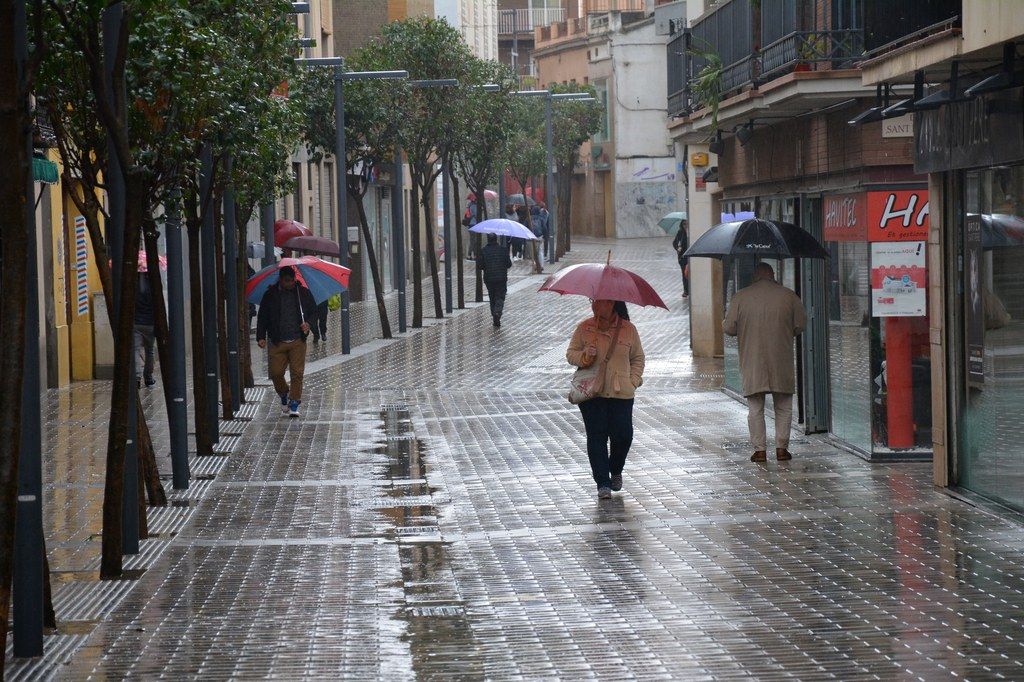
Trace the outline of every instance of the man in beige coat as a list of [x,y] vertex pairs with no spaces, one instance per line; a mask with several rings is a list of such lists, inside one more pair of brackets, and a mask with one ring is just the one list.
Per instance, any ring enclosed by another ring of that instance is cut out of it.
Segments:
[[754,452],[751,462],[766,462],[767,437],[764,415],[766,393],[772,393],[775,411],[776,455],[779,462],[792,459],[788,447],[791,427],[793,395],[795,391],[794,340],[805,328],[806,318],[802,302],[794,292],[776,282],[774,270],[766,263],[759,263],[755,269],[753,283],[735,294],[723,324],[723,331],[730,336],[738,336],[740,369],[743,393],[748,401],[748,425]]

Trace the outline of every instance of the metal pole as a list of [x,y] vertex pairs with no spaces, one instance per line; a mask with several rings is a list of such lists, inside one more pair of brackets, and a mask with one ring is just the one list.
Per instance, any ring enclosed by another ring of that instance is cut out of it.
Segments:
[[549,230],[551,234],[549,253],[549,263],[553,264],[557,262],[558,233],[557,228],[555,191],[554,180],[553,135],[552,109],[553,105],[552,98],[549,94],[545,99],[545,125],[546,147],[546,162],[547,166],[545,194],[548,200],[549,222]]
[[[23,372],[20,447],[18,470],[13,587],[13,652],[16,657],[33,657],[43,655],[43,569],[42,489],[40,391],[39,360],[39,328],[37,238],[34,207],[34,184],[31,169],[32,137],[28,129],[22,134],[27,173],[25,178],[22,228],[27,230],[26,305],[23,334],[25,342]],[[25,116],[29,115],[25,70],[28,57],[26,12],[24,0],[16,0],[14,4],[18,90],[18,104]]]
[[171,399],[168,409],[173,485],[176,490],[188,490],[190,475],[188,455],[186,393],[185,336],[183,254],[183,236],[179,208],[180,191],[175,190],[168,205],[166,223],[168,307],[168,330],[171,367],[169,372],[171,384],[169,392]]
[[212,198],[213,162],[213,152],[211,144],[205,144],[202,151],[201,162],[200,197],[203,217],[201,243],[201,277],[203,320],[203,331],[206,374],[207,416],[212,442],[219,443],[218,390],[218,376],[219,354],[218,356],[216,269],[214,209]]
[[404,168],[401,147],[395,146],[394,177],[394,191],[392,195],[392,204],[393,246],[395,250],[395,276],[398,292],[398,323],[400,333],[405,333],[407,328],[406,291],[406,269],[404,207]]
[[232,410],[237,411],[241,406],[241,381],[239,359],[239,310],[237,272],[238,265],[237,252],[237,229],[234,193],[230,178],[232,167],[232,160],[229,154],[225,159],[224,169],[228,180],[223,198],[225,283],[226,292],[227,342],[227,375],[232,397]]
[[[116,343],[116,325],[121,313],[121,292],[123,279],[124,249],[125,191],[123,170],[120,165],[113,140],[108,135],[108,165],[106,177],[109,215],[106,225],[107,244],[112,266],[112,291],[113,295],[111,319],[115,321],[115,355],[118,351]],[[139,553],[138,464],[136,438],[137,425],[136,400],[129,399],[127,407],[127,436],[125,446],[122,506],[122,549],[124,554],[135,554]],[[122,2],[116,2],[105,9],[102,17],[104,46],[105,76],[111,99],[111,105],[116,106],[113,95],[115,89],[113,67],[119,43],[124,10]],[[134,351],[129,354],[130,376],[135,380]],[[127,113],[123,109],[116,112],[122,120],[127,120]],[[138,276],[134,271],[127,276]]]
[[444,259],[445,267],[445,307],[448,314],[453,313],[452,268],[451,245],[451,217],[449,213],[450,205],[450,197],[452,190],[452,184],[450,180],[450,168],[447,161],[443,161],[441,178],[443,191],[443,242],[445,253]]
[[[275,204],[271,202],[260,207],[260,219],[264,237],[263,241],[264,245],[264,253],[262,261],[263,267],[267,267],[275,263],[274,250],[275,237],[274,232],[276,218],[275,214],[276,210]],[[268,377],[269,379],[269,357],[270,349],[268,344],[266,351]]]
[[[347,185],[345,120],[344,103],[344,66],[334,66],[334,93],[336,133],[335,142],[336,171],[337,185],[340,265],[350,268],[349,257],[349,245],[347,220]],[[351,353],[350,321],[350,295],[347,289],[341,295],[341,314],[342,354]]]

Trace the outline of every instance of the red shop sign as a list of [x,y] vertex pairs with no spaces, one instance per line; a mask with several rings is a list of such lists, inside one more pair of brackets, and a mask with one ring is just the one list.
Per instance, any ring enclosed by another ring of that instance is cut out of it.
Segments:
[[898,191],[873,191],[867,193],[867,205],[868,241],[875,242],[912,241],[927,241],[929,226],[929,202],[927,190],[900,190]]
[[826,196],[823,201],[823,226],[824,242],[860,242],[867,241],[866,195],[862,192],[846,194]]

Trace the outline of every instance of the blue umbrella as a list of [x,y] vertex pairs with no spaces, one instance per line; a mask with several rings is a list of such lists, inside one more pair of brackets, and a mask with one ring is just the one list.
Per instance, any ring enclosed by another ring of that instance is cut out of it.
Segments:
[[496,218],[483,221],[470,228],[471,232],[483,234],[493,234],[500,236],[519,238],[531,240],[541,240],[536,236],[527,227],[515,221],[502,218]]

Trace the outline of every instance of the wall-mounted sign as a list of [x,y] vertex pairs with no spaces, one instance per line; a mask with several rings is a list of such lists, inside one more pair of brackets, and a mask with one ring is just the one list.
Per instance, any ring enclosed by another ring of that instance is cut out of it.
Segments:
[[898,190],[896,191],[873,191],[867,193],[867,239],[872,242],[899,241],[922,241],[927,239],[929,228],[929,203],[927,190]]
[[882,138],[904,138],[913,137],[913,114],[906,114],[899,117],[882,120]]
[[823,234],[825,242],[846,242],[867,241],[866,194],[862,192],[827,196],[823,199]]
[[924,241],[914,242],[881,242],[871,244],[871,277],[872,317],[920,317],[926,314],[927,273],[926,266],[926,245]]
[[706,167],[709,162],[709,157],[708,153],[702,152],[696,152],[691,154],[690,160],[692,166],[697,167]]
[[79,215],[74,218],[75,244],[75,263],[74,267],[75,277],[75,296],[76,312],[79,317],[87,316],[89,312],[88,267],[88,244],[87,225],[85,217]]
[[915,149],[914,165],[916,173],[923,173],[1015,162],[1024,159],[1024,127],[1021,123],[1021,112],[1024,105],[1024,88],[1018,87],[982,95],[969,100],[945,105],[935,110],[916,113],[914,125]]

